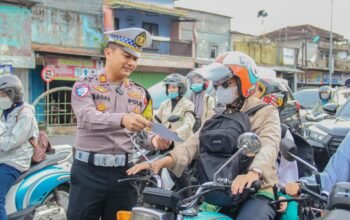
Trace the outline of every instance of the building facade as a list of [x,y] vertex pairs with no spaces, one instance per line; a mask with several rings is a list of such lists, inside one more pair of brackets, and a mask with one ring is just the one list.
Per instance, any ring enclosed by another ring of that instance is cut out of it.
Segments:
[[302,70],[303,72],[297,74],[297,81],[298,87],[317,86],[330,83],[329,71],[329,67],[333,65],[332,83],[333,85],[338,86],[344,85],[345,81],[350,78],[350,61],[349,57],[350,53],[350,46],[343,36],[333,32],[333,64],[329,66],[330,32],[326,30],[310,25],[300,25],[298,26],[287,27],[262,35],[275,41],[279,46],[280,50],[278,56],[288,63],[294,60],[297,68]]
[[150,47],[143,49],[142,57],[139,59],[137,69],[131,74],[130,78],[143,85],[147,88],[164,79],[169,74],[175,72],[185,74],[194,68],[194,60],[192,56],[192,43],[191,39],[187,40],[180,39],[179,34],[180,32],[179,25],[182,20],[187,19],[187,12],[174,8],[174,0],[151,0],[147,1],[143,0],[111,0],[105,2],[105,30],[114,30],[132,27],[137,27],[146,29],[152,36],[152,43]]

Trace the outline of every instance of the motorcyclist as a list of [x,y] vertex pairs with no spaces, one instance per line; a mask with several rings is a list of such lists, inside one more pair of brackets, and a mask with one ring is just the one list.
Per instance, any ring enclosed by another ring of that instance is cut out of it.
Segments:
[[[192,129],[194,125],[195,121],[194,112],[194,104],[186,98],[184,96],[187,90],[187,82],[185,77],[177,73],[174,73],[167,76],[163,81],[166,89],[165,92],[169,98],[162,103],[155,117],[158,121],[178,134],[181,139],[185,140],[189,138],[193,134]],[[181,116],[179,121],[173,122],[168,121],[169,117],[173,115]]]
[[[330,193],[332,189],[337,182],[350,182],[350,132],[348,132],[344,140],[342,141],[334,155],[331,157],[324,170],[324,171],[318,174],[307,177],[302,178],[299,180],[309,185],[320,184],[321,190],[326,193]],[[291,182],[286,184],[285,189],[288,194],[292,196],[297,196],[300,190],[300,183],[295,182]]]
[[[251,125],[251,131],[257,134],[260,138],[262,145],[261,151],[256,155],[246,174],[238,175],[234,180],[231,187],[232,194],[235,195],[242,192],[245,187],[250,187],[253,182],[261,180],[262,186],[258,194],[249,198],[239,207],[236,219],[274,219],[276,214],[274,209],[270,206],[270,202],[274,197],[272,188],[277,182],[277,175],[275,163],[278,155],[281,131],[280,126],[280,122],[277,109],[272,106],[266,106],[249,117]],[[240,52],[228,52],[217,57],[214,63],[203,69],[203,73],[208,80],[212,80],[216,90],[216,95],[219,102],[225,104],[228,112],[233,112],[237,111],[244,112],[264,103],[262,101],[252,96],[256,89],[258,80],[256,64],[252,58],[245,54]],[[179,177],[184,170],[199,153],[199,138],[200,132],[198,132],[184,143],[184,144],[177,146],[171,151],[169,155],[159,160],[152,162],[152,169],[157,172],[164,167],[171,169]],[[150,168],[147,164],[139,164],[128,170],[129,175],[134,174],[142,170]],[[215,113],[211,113],[206,120],[212,117]]]
[[319,99],[320,99],[317,103],[313,108],[311,112],[314,115],[312,116],[316,116],[324,112],[323,109],[324,106],[329,103],[334,103],[334,101],[332,98],[332,88],[329,86],[321,86],[318,91],[319,95]]
[[39,131],[33,107],[23,101],[24,90],[21,81],[14,75],[4,75],[0,77],[0,108],[2,112],[0,124],[0,199],[0,219],[7,219],[5,207],[6,196],[9,190],[19,176],[24,172],[29,169],[31,162],[31,158],[33,154],[33,148],[29,142],[29,139],[33,137],[37,139]]
[[194,126],[193,131],[195,132],[200,128],[201,124],[202,121],[207,117],[209,113],[215,106],[215,102],[214,98],[206,93],[206,89],[207,90],[209,85],[209,81],[205,79],[198,72],[197,74],[195,70],[189,73],[188,73],[186,77],[189,83],[189,87],[192,91],[191,95],[189,99],[194,103],[195,109],[196,122]]
[[[253,95],[267,103],[272,105],[277,108],[280,112],[284,109],[288,100],[288,90],[285,85],[281,82],[275,79],[264,79],[260,78],[259,80],[257,92]],[[279,187],[284,187],[286,183],[299,180],[298,166],[296,161],[289,161],[284,158],[280,153],[277,162],[278,183]],[[279,208],[276,212],[282,213],[280,220],[287,220],[298,219],[298,206],[297,202],[291,202],[287,203],[281,203]],[[289,129],[286,129],[286,132],[281,134],[281,139],[285,138],[294,141],[293,136]],[[286,199],[291,198],[287,195],[285,195],[280,192],[278,192],[279,199]]]

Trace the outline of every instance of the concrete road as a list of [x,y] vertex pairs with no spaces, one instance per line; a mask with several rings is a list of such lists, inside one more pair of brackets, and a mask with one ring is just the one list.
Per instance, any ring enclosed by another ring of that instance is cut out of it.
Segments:
[[68,144],[73,146],[75,138],[75,135],[60,135],[58,136],[49,136],[49,139],[52,145],[57,145]]

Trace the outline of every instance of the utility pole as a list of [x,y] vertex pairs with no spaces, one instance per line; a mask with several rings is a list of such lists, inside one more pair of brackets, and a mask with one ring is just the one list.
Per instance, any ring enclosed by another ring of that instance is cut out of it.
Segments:
[[331,22],[330,35],[330,39],[329,56],[329,86],[332,87],[332,77],[334,65],[333,62],[333,30],[333,4],[334,0],[331,0]]

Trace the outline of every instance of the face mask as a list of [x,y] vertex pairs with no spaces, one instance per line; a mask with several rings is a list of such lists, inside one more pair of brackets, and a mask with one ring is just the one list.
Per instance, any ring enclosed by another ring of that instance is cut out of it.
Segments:
[[179,93],[177,92],[169,92],[168,95],[169,98],[172,99],[176,99],[179,95]]
[[216,91],[216,95],[218,102],[226,105],[231,104],[238,98],[238,91],[237,87],[230,87],[226,88],[226,89],[219,85]]
[[191,86],[191,90],[196,93],[198,93],[202,91],[203,89],[203,83],[193,83]]
[[13,104],[9,97],[0,97],[0,109],[5,110],[11,108]]

